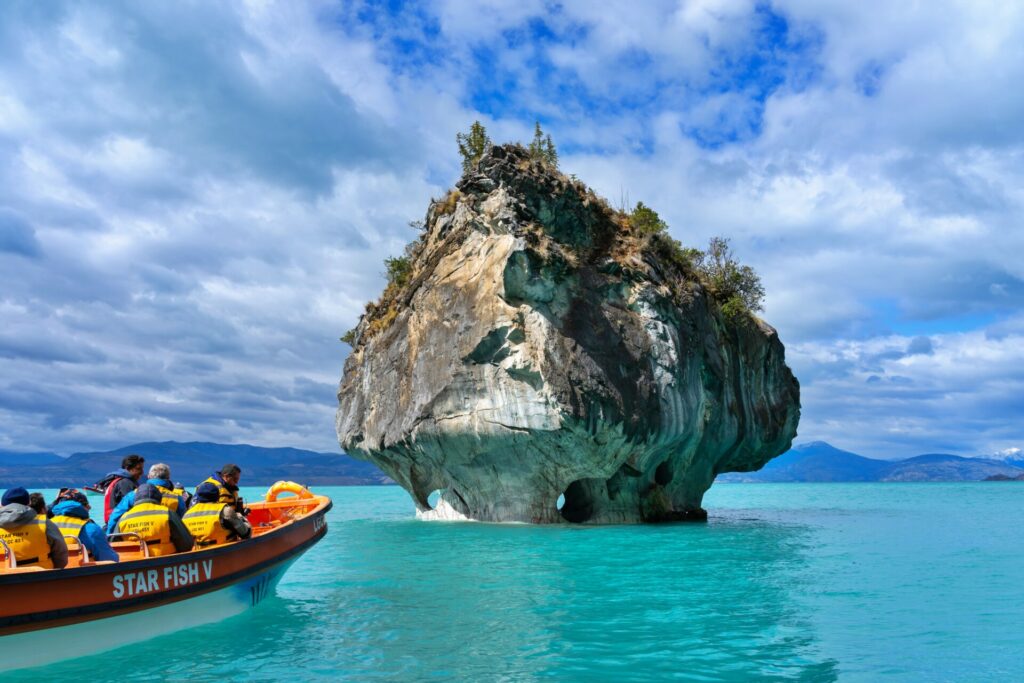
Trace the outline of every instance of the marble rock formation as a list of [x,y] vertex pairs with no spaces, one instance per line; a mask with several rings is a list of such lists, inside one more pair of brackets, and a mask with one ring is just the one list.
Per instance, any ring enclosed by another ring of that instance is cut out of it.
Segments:
[[[421,518],[532,522],[613,523],[707,518],[701,499],[719,472],[755,470],[790,447],[799,419],[799,385],[784,360],[784,349],[774,329],[750,314],[726,314],[677,245],[665,235],[639,235],[626,218],[578,181],[531,159],[520,146],[494,146],[448,196],[430,204],[421,238],[408,249],[411,269],[404,282],[390,285],[379,302],[369,304],[356,329],[340,386],[336,426],[340,444],[351,455],[374,462],[411,494]],[[431,506],[430,493],[440,490],[439,502]]]

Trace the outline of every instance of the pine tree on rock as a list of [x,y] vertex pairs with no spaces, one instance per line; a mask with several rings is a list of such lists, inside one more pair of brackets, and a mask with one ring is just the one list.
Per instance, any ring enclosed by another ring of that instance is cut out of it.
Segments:
[[462,158],[462,168],[464,173],[470,171],[493,143],[487,135],[485,127],[478,121],[474,121],[468,134],[457,133],[456,137],[459,153]]
[[550,135],[545,135],[538,120],[535,124],[535,132],[534,137],[527,148],[531,158],[541,161],[557,169],[558,156],[557,151]]
[[546,160],[553,168],[557,168],[558,164],[558,155],[550,134],[547,134],[545,140],[545,144],[544,155]]

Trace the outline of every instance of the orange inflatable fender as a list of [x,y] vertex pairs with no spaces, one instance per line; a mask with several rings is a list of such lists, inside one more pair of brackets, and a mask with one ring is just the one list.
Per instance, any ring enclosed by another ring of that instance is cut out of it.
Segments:
[[307,488],[297,483],[289,481],[278,481],[271,486],[266,493],[265,500],[268,502],[275,502],[282,493],[292,493],[301,499],[310,499],[314,496]]

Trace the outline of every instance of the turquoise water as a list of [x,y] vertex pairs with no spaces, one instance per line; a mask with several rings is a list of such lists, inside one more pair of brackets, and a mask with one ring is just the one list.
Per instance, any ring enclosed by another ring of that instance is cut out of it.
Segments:
[[3,676],[3,681],[76,680],[283,680],[297,673],[305,681],[529,680],[616,681],[674,680],[1024,681],[1024,484],[970,484],[804,484],[716,485],[704,500],[711,516],[707,524],[581,528],[416,522],[407,494],[397,488],[318,488],[335,499],[327,537],[291,568],[274,598],[240,616],[101,655]]

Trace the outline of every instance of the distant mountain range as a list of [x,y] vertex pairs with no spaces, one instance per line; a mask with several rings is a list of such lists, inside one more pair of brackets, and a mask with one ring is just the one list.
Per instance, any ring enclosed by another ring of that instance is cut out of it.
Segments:
[[998,458],[973,458],[947,454],[927,454],[901,460],[882,460],[869,458],[836,448],[825,442],[817,441],[797,446],[769,462],[760,471],[743,473],[727,473],[718,476],[717,481],[737,483],[746,482],[929,482],[980,481],[995,477],[1014,479],[1024,474],[1024,454],[1019,451],[1002,453]]
[[56,464],[64,462],[67,459],[51,452],[18,452],[14,451],[0,450],[0,467],[25,465],[32,466]]
[[32,488],[80,487],[95,483],[106,473],[118,469],[123,456],[134,453],[144,456],[147,466],[159,462],[170,465],[173,479],[191,488],[229,461],[242,467],[242,486],[264,486],[279,480],[292,480],[305,485],[371,485],[390,484],[394,482],[372,464],[354,459],[342,453],[326,453],[290,448],[266,448],[248,445],[231,445],[202,442],[179,443],[171,441],[133,444],[113,451],[77,453],[65,458],[53,453],[24,453],[0,450],[0,489],[21,485]]
[[[53,488],[93,484],[107,472],[117,469],[124,455],[136,453],[146,458],[147,465],[162,461],[170,465],[174,479],[191,488],[228,461],[238,464],[243,470],[242,485],[265,486],[282,479],[309,485],[378,485],[395,483],[372,464],[352,458],[342,453],[324,453],[292,448],[267,448],[248,445],[231,445],[203,442],[171,442],[138,443],[111,451],[76,453],[67,457],[47,452],[26,453],[0,450],[0,489],[21,485],[32,488]],[[716,481],[731,483],[764,482],[934,482],[941,481],[1024,480],[1024,452],[1013,449],[988,458],[972,458],[946,454],[927,454],[896,461],[874,459],[838,449],[825,442],[817,441],[796,446],[755,472],[721,474]]]

